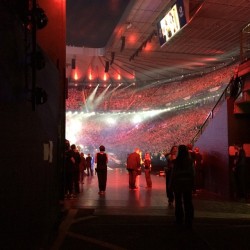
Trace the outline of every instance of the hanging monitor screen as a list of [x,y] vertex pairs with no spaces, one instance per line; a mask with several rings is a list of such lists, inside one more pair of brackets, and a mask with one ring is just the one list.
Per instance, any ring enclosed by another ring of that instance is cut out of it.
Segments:
[[157,27],[160,45],[162,46],[172,38],[187,22],[183,1],[181,0],[177,0],[176,2],[171,8],[157,24]]

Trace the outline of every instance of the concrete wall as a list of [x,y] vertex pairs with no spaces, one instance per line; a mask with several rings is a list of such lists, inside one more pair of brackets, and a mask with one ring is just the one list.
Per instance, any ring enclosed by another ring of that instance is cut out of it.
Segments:
[[194,146],[199,147],[204,159],[205,183],[205,189],[218,194],[222,196],[228,197],[230,193],[230,182],[228,166],[228,124],[227,105],[227,101],[221,104],[221,105],[212,120],[211,120],[199,139]]
[[[205,189],[217,193],[222,196],[227,198],[231,198],[235,197],[235,187],[232,169],[233,157],[229,156],[229,146],[236,144],[250,143],[250,135],[249,131],[250,125],[250,118],[249,114],[234,114],[234,99],[227,99],[219,108],[198,140],[195,144],[195,146],[199,147],[204,157],[205,179]],[[250,159],[247,158],[248,169],[247,172],[247,181],[249,184],[250,176]],[[250,186],[248,183],[248,193],[250,190]]]
[[[228,101],[228,134],[229,134],[228,138],[229,146],[237,145],[250,144],[250,134],[249,130],[250,126],[250,112],[246,113],[238,114],[234,114],[234,102],[232,99]],[[250,157],[246,157],[246,166],[247,166],[245,174],[246,174],[246,190],[250,195]],[[231,197],[235,197],[236,195],[236,188],[233,175],[231,171],[230,188]],[[232,170],[234,157],[233,156],[229,156],[229,169]]]

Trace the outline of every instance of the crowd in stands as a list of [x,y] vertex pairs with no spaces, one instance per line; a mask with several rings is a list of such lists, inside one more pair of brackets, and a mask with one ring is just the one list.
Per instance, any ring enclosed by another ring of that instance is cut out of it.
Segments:
[[[117,156],[118,159],[126,159],[126,155],[137,145],[143,152],[150,152],[154,155],[165,154],[173,145],[181,143],[187,144],[191,141],[206,118],[209,112],[213,108],[213,103],[208,103],[208,104],[190,109],[179,110],[178,112],[169,112],[163,113],[155,118],[136,124],[134,124],[127,119],[118,120],[116,126],[110,125],[109,127],[103,118],[102,120],[100,117],[108,119],[108,115],[96,115],[80,121],[84,124],[75,136],[78,138],[78,144],[91,146],[92,151],[100,145],[105,142],[107,150]],[[74,119],[78,119],[76,114]]]
[[[216,87],[223,89],[228,83],[234,72],[236,66],[235,64],[196,78],[169,83],[143,87],[139,88],[132,86],[123,90],[118,88],[115,92],[109,94],[109,90],[103,99],[103,101],[95,109],[101,111],[120,110],[132,110],[153,109],[168,106],[169,104],[185,98],[194,98],[198,95],[208,93],[212,89]],[[69,97],[66,102],[66,110],[76,111],[83,110],[87,110],[86,101],[89,95],[93,92],[94,88],[73,87],[68,89],[68,95]],[[95,97],[98,97],[105,89],[98,87]]]
[[[212,101],[197,104],[193,104],[188,107],[175,111],[164,112],[155,117],[136,124],[130,123],[128,118],[122,119],[114,126],[108,126],[100,116],[108,118],[108,114],[100,115],[97,114],[86,119],[81,118],[75,115],[73,119],[78,119],[82,124],[80,131],[75,131],[77,140],[75,143],[88,147],[85,151],[97,149],[101,144],[105,144],[108,152],[116,158],[121,160],[121,164],[126,158],[128,153],[136,146],[140,148],[143,152],[149,152],[153,155],[164,155],[173,145],[177,145],[181,143],[186,144],[190,143],[207,117],[217,100],[213,99]],[[236,65],[233,65],[201,77],[180,82],[164,84],[145,89],[128,88],[125,90],[118,90],[110,95],[98,106],[96,111],[116,111],[147,110],[161,108],[168,103],[173,103],[190,96],[189,100],[190,102],[198,95],[206,93],[213,88],[223,86],[222,91],[228,83],[233,74]],[[69,89],[69,97],[67,100],[67,111],[84,111],[84,102],[94,89],[85,90],[74,88]],[[67,117],[68,130],[70,130],[70,122],[71,117]],[[104,89],[99,89],[96,94],[97,97]]]

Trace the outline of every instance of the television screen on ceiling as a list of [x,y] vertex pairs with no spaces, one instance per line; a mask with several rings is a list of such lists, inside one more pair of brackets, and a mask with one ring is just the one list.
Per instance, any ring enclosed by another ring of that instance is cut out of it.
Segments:
[[171,9],[167,11],[163,18],[157,23],[157,27],[160,45],[162,46],[166,44],[187,22],[183,1],[181,0],[177,0],[175,4],[171,7]]

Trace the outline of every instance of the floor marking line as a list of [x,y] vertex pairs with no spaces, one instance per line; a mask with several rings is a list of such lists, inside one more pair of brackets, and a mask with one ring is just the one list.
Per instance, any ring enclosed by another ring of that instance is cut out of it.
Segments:
[[126,250],[126,248],[123,248],[119,246],[109,243],[102,241],[89,237],[85,236],[70,232],[68,232],[67,235],[68,235],[75,238],[86,241],[90,242],[95,244],[109,249],[122,250]]
[[76,215],[78,210],[76,209],[70,209],[67,216],[63,221],[60,226],[58,231],[58,235],[51,249],[52,250],[58,250],[62,244],[64,239],[67,234],[68,231],[74,220],[75,215]]

